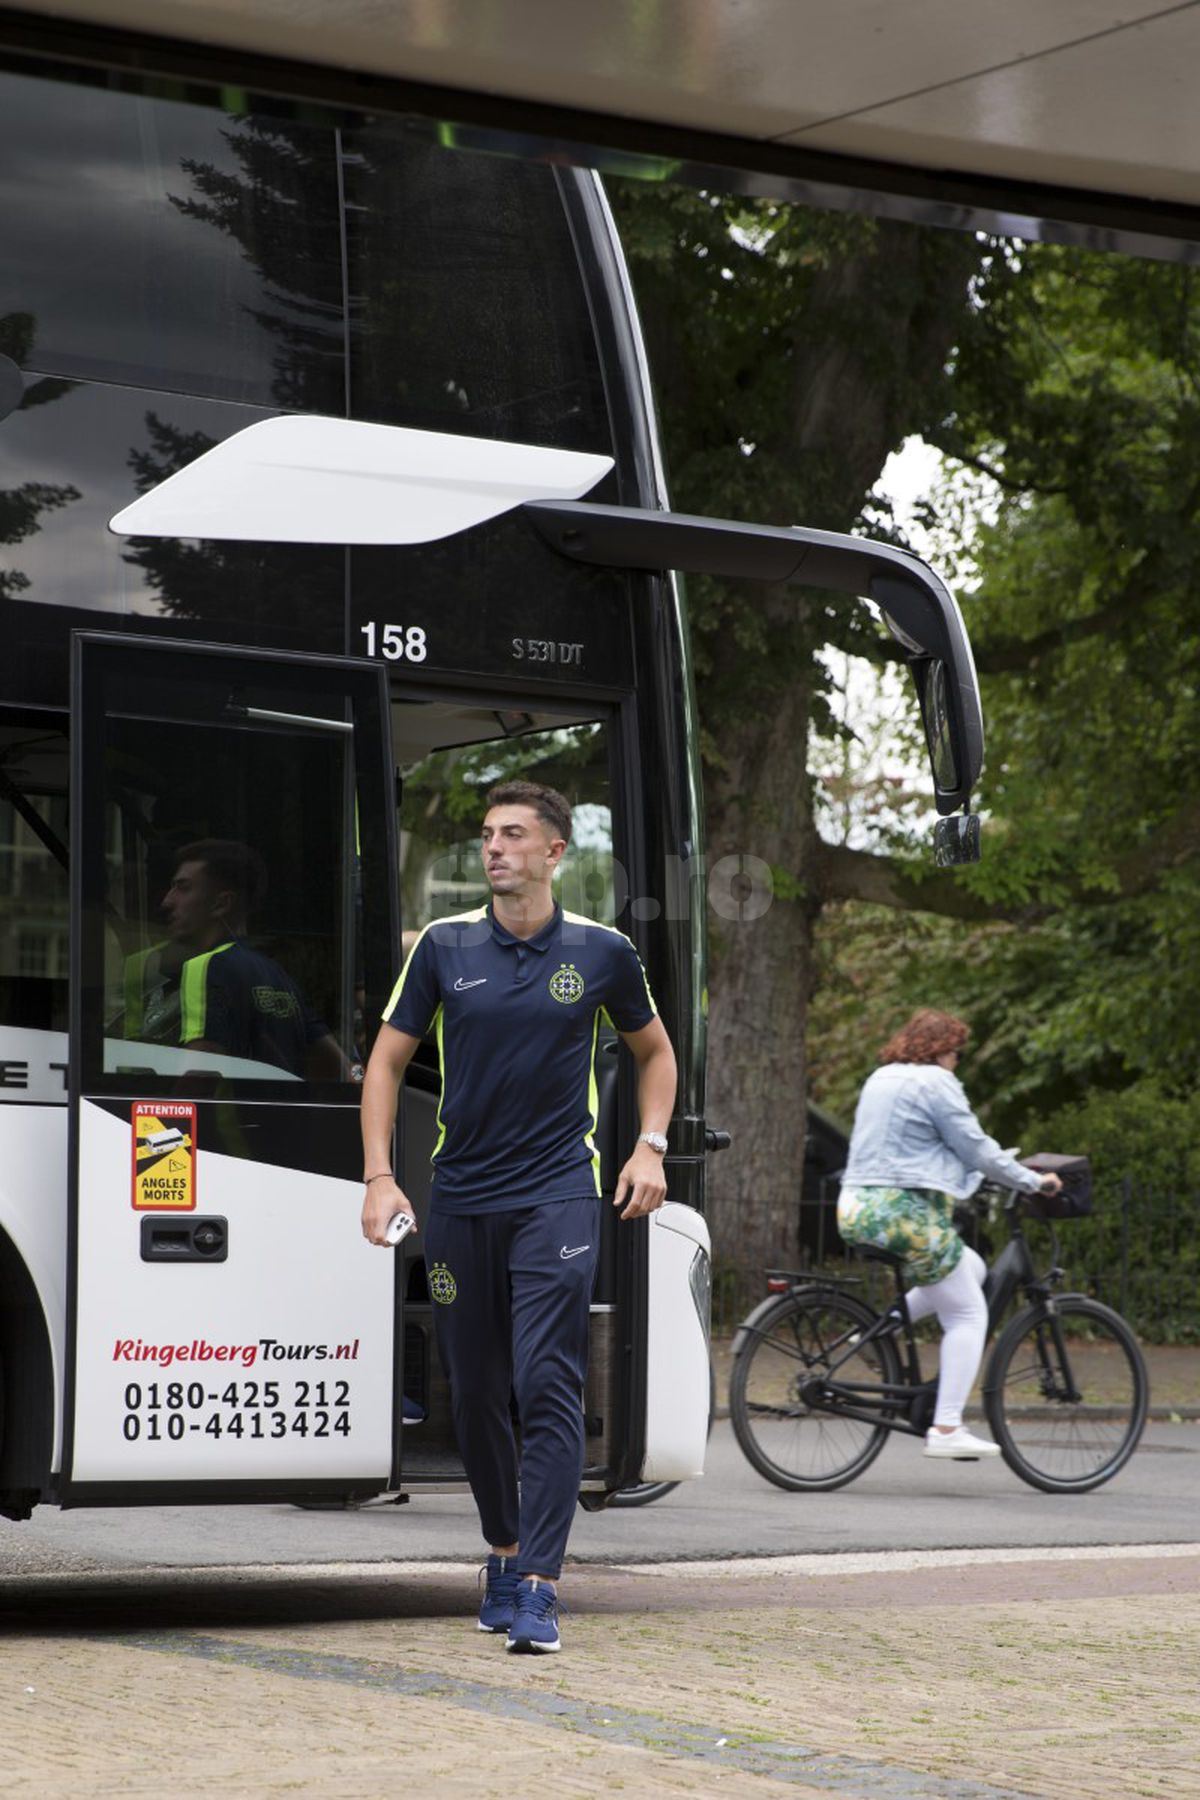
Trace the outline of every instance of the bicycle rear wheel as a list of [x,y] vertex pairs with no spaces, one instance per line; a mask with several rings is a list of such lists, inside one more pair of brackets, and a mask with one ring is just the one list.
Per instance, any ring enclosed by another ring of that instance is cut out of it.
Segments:
[[1045,1492],[1087,1492],[1112,1478],[1128,1461],[1140,1440],[1148,1407],[1148,1378],[1143,1356],[1131,1329],[1117,1312],[1085,1296],[1067,1295],[1049,1302],[1037,1302],[1016,1316],[1003,1331],[988,1364],[982,1396],[993,1434],[1009,1467],[1024,1480]]
[[737,1441],[755,1470],[777,1485],[792,1491],[824,1491],[846,1485],[864,1471],[880,1452],[889,1433],[885,1424],[840,1415],[834,1397],[825,1406],[820,1397],[823,1382],[831,1379],[870,1388],[859,1403],[882,1414],[892,1411],[881,1404],[877,1384],[900,1382],[899,1359],[891,1336],[860,1342],[878,1316],[862,1302],[837,1290],[812,1288],[785,1295],[759,1309],[742,1325],[731,1371],[730,1414]]

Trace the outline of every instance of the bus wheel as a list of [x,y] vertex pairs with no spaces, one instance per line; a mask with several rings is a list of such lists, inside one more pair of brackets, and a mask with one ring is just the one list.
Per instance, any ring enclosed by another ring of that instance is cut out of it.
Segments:
[[674,1490],[680,1483],[673,1481],[635,1483],[614,1493],[611,1498],[611,1504],[617,1508],[638,1507],[649,1504]]
[[615,1496],[615,1490],[606,1490],[600,1491],[591,1490],[578,1493],[579,1506],[586,1512],[597,1512],[605,1509],[612,1504]]

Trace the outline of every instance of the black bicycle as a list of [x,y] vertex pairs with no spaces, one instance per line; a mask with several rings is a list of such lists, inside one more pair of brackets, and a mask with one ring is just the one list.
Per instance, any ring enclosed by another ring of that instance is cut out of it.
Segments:
[[[907,1311],[901,1258],[860,1246],[860,1254],[893,1267],[898,1295],[886,1312],[877,1312],[854,1291],[855,1281],[769,1271],[769,1296],[745,1319],[734,1337],[729,1409],[738,1444],[756,1470],[781,1488],[800,1491],[831,1490],[850,1483],[872,1464],[892,1431],[922,1437],[932,1423],[937,1383],[922,1377],[918,1347]],[[987,1419],[1007,1465],[1023,1480],[1049,1493],[1078,1493],[1093,1489],[1113,1478],[1132,1456],[1146,1422],[1149,1386],[1145,1362],[1131,1328],[1117,1312],[1084,1294],[1055,1292],[1064,1280],[1057,1234],[1053,1235],[1052,1266],[1039,1276],[1022,1224],[1022,1214],[1046,1218],[1038,1197],[995,1188],[1010,1235],[985,1280],[991,1333],[1019,1292],[1028,1303],[1003,1327],[986,1363],[981,1392]]]

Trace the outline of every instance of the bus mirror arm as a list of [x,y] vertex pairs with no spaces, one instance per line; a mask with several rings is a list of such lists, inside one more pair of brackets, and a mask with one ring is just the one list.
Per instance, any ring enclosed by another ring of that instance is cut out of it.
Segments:
[[978,685],[966,630],[952,593],[930,567],[908,551],[862,538],[799,527],[779,527],[570,500],[525,501],[520,509],[549,547],[573,560],[608,567],[707,574],[719,578],[778,583],[793,581],[869,599],[878,606],[891,633],[905,649],[919,695],[933,769],[936,807],[943,817],[968,804],[982,764],[983,728]]

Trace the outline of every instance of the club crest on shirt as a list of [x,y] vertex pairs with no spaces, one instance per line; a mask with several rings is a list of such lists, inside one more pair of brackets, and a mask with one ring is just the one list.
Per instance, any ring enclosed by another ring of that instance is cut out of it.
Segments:
[[563,963],[550,979],[548,984],[550,993],[555,1000],[564,1004],[572,1004],[581,999],[585,990],[585,983],[574,964]]
[[260,985],[252,988],[251,993],[253,1005],[258,1012],[266,1016],[283,1019],[300,1018],[300,1006],[297,997],[286,990]]
[[436,1302],[446,1305],[452,1304],[457,1296],[457,1284],[455,1278],[444,1263],[437,1262],[429,1272],[428,1282],[432,1297]]

